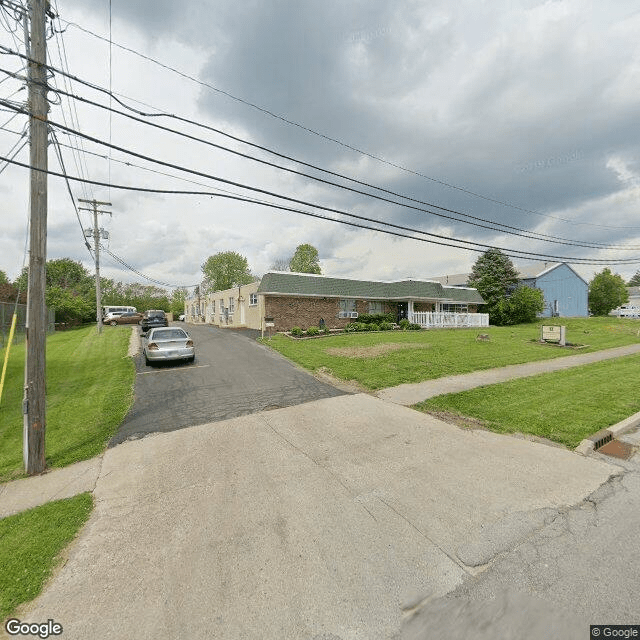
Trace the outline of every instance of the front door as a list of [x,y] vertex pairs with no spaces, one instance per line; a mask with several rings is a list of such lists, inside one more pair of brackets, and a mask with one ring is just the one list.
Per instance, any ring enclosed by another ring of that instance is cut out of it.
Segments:
[[397,320],[398,324],[402,319],[407,319],[408,317],[408,302],[400,302],[398,303],[397,314]]

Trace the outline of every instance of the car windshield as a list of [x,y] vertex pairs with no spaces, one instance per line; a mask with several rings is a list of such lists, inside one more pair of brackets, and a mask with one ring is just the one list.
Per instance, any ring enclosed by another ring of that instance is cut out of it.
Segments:
[[153,340],[170,340],[183,339],[187,338],[187,334],[183,330],[176,328],[157,330],[152,333],[151,338]]

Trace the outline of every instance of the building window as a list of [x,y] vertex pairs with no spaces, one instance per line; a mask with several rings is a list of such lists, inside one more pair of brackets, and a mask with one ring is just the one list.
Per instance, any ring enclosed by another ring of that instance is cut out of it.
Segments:
[[212,300],[211,303],[211,312],[212,316],[215,314],[216,310],[216,305],[215,300]]
[[369,314],[383,314],[384,310],[384,303],[380,301],[371,301],[373,302],[369,302]]
[[339,302],[339,317],[348,318],[357,318],[356,307],[356,299],[340,299]]
[[251,293],[250,296],[250,306],[257,305],[258,301],[258,298],[257,293]]
[[460,313],[468,313],[468,304],[460,304],[444,303],[441,305],[441,309],[443,312]]
[[235,299],[234,297],[230,297],[229,300],[229,313],[232,314],[234,313],[235,307]]

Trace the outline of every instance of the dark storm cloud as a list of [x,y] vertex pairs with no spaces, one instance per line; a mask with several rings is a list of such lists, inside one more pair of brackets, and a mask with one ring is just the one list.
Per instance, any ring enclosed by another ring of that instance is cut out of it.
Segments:
[[[623,157],[630,171],[638,170],[640,139],[636,62],[639,46],[628,25],[635,19],[632,2],[622,2],[611,10],[562,2],[441,3],[337,2],[195,2],[183,4],[145,1],[130,3],[113,0],[114,15],[134,24],[150,40],[172,39],[194,46],[204,54],[200,79],[263,108],[435,179],[430,180],[366,160],[356,153],[211,90],[201,89],[200,108],[213,120],[231,123],[262,144],[328,167],[333,167],[426,201],[523,228],[543,226],[554,235],[621,242],[629,232],[569,224],[555,218],[573,216],[582,211],[595,224],[631,224],[629,207],[615,212],[588,203],[604,201],[630,186],[608,164],[612,157]],[[443,221],[397,208],[373,204],[359,196],[327,191],[319,200],[360,211],[365,210],[403,224],[433,226]],[[496,204],[437,183],[443,181],[524,208],[556,217],[552,219]],[[493,232],[454,223],[452,233],[490,239]],[[330,251],[333,237],[329,233],[324,241]]]

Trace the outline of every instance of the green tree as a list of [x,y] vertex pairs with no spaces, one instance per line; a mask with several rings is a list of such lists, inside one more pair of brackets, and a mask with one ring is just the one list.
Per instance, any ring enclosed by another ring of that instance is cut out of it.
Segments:
[[301,244],[296,249],[289,263],[289,271],[301,273],[321,274],[321,269],[319,263],[319,257],[318,250],[310,244]]
[[203,274],[203,283],[204,287],[207,292],[223,290],[252,282],[254,279],[249,269],[248,263],[246,258],[236,252],[230,251],[219,253],[209,257],[201,267]]
[[[56,322],[88,322],[95,320],[96,312],[95,281],[93,277],[81,263],[68,258],[63,258],[47,261],[46,270],[45,304],[56,312]],[[26,293],[28,285],[28,270],[26,266],[14,283],[14,287]]]
[[632,287],[640,286],[640,271],[637,271],[627,284],[627,286]]
[[9,281],[7,276],[5,272],[1,270],[0,271],[0,285],[9,284]]
[[620,275],[612,273],[609,268],[605,268],[602,272],[595,274],[589,285],[589,308],[592,314],[598,316],[605,316],[612,310],[629,301],[628,292],[624,280]]
[[179,315],[184,314],[184,310],[185,302],[187,295],[187,289],[183,287],[178,287],[173,290],[170,301],[170,309],[173,314],[175,320]]
[[486,310],[490,316],[490,321],[494,324],[505,324],[507,319],[505,315],[507,308],[505,302],[507,298],[516,287],[518,280],[517,271],[509,258],[498,249],[489,249],[478,257],[473,267],[469,280],[469,285],[476,288],[486,303]]
[[522,285],[517,287],[509,295],[498,302],[495,314],[497,317],[493,319],[494,324],[505,325],[511,325],[535,322],[538,314],[543,312],[544,308],[544,298],[542,290]]
[[45,302],[48,308],[55,310],[55,321],[61,323],[88,322],[94,321],[96,317],[95,294],[92,298],[72,292],[72,290],[63,288],[57,285],[47,287],[45,294]]

